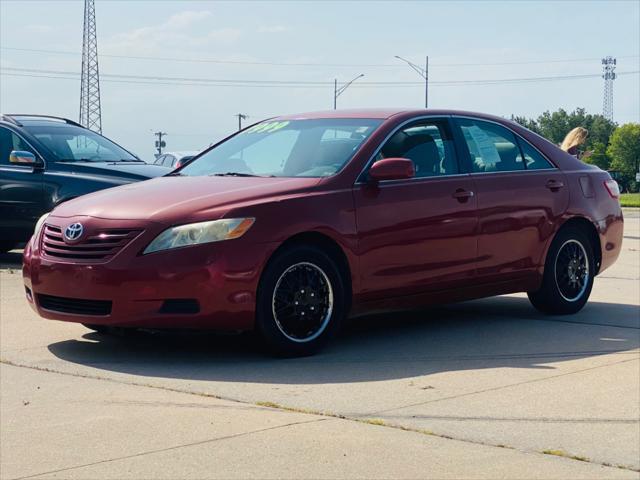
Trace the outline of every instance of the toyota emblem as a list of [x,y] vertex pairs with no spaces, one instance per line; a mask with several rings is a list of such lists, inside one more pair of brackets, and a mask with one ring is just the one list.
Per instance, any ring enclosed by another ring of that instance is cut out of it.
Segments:
[[64,235],[65,239],[69,241],[73,241],[77,240],[82,236],[83,232],[83,225],[80,223],[75,223],[68,226],[65,230]]

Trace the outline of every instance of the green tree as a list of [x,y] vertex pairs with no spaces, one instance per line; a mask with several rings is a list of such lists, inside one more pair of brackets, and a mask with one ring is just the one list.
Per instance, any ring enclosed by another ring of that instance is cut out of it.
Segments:
[[584,108],[577,108],[570,113],[562,109],[552,112],[546,111],[536,119],[528,119],[524,117],[512,117],[513,120],[543,136],[555,144],[560,144],[568,132],[574,128],[580,126],[586,128],[589,132],[589,136],[586,143],[581,150],[595,150],[596,144],[602,144],[606,147],[609,143],[609,138],[616,127],[615,123],[598,114],[588,114]]
[[582,157],[582,160],[586,163],[598,166],[601,170],[608,170],[610,165],[610,158],[607,153],[607,146],[603,143],[599,142],[595,142],[592,146],[592,151],[591,155]]
[[541,132],[536,120],[527,118],[522,116],[516,116],[512,115],[510,120],[514,121],[528,129],[536,133],[541,134]]
[[611,169],[618,171],[624,183],[630,186],[637,186],[635,182],[635,174],[638,172],[640,163],[640,124],[636,123],[629,123],[616,128],[611,137],[610,144],[607,150],[607,154],[611,159]]

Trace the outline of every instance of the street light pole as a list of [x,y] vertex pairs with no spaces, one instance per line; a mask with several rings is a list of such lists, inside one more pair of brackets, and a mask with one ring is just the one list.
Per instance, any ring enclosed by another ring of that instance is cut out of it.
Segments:
[[365,74],[360,74],[344,85],[339,88],[338,87],[337,79],[334,80],[334,98],[333,107],[335,111],[337,108],[337,98],[354,82],[358,79],[365,76],[363,75]]
[[429,58],[430,57],[426,56],[425,67],[423,68],[417,65],[406,59],[396,55],[395,58],[403,61],[406,63],[422,77],[425,81],[425,108],[428,108],[428,81],[429,75],[428,77],[429,65]]
[[244,120],[248,118],[248,115],[242,114],[243,113],[239,113],[235,115],[234,116],[238,117],[238,129],[239,131],[242,130],[242,120]]

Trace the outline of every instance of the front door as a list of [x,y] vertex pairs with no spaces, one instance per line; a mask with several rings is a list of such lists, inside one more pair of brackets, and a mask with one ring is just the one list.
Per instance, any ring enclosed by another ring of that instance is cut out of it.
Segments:
[[472,181],[468,174],[462,174],[458,164],[448,118],[416,121],[395,132],[382,147],[374,160],[393,157],[410,158],[416,167],[416,178],[372,183],[365,176],[354,186],[354,194],[358,233],[362,300],[373,300],[384,297],[409,295],[453,287],[474,278],[476,257],[476,200]]
[[10,163],[9,158],[11,151],[28,151],[38,155],[23,139],[14,132],[4,127],[0,127],[0,240],[4,242],[17,241],[25,241],[30,237],[37,219],[44,213],[43,202],[43,173],[32,166],[23,166]]

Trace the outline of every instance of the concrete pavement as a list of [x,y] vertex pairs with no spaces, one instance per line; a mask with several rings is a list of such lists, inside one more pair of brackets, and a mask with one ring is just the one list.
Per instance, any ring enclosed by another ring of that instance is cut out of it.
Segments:
[[624,250],[617,264],[597,278],[589,305],[579,314],[568,317],[545,317],[533,310],[523,295],[512,295],[406,313],[356,319],[326,351],[312,358],[279,360],[263,356],[250,337],[225,337],[207,334],[138,334],[126,337],[96,335],[81,326],[41,320],[26,305],[14,254],[0,259],[5,268],[0,273],[0,374],[2,383],[0,469],[1,478],[15,478],[43,473],[56,478],[302,478],[640,478],[640,216],[626,213]]

